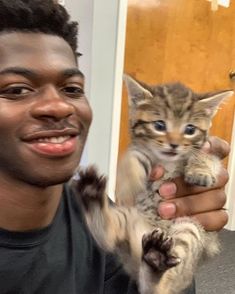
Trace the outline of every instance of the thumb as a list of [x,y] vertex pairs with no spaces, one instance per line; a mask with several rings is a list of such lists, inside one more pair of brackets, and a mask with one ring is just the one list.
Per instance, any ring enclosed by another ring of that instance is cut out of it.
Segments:
[[162,166],[158,165],[154,167],[151,172],[150,176],[149,180],[150,178],[150,181],[155,181],[161,178],[164,174],[164,168]]

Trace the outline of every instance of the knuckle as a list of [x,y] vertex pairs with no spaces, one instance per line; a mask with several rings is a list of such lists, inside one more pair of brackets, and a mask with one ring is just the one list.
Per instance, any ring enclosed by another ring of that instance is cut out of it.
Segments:
[[190,204],[189,197],[183,197],[185,198],[180,198],[176,200],[176,204],[178,216],[182,217],[183,216],[189,216],[193,214],[192,210],[192,206],[193,208],[194,206]]
[[224,168],[222,172],[223,172],[224,181],[227,183],[229,179],[229,174],[227,170],[227,169]]
[[218,206],[219,204],[221,209],[225,204],[227,199],[226,194],[224,190],[220,189],[218,192]]
[[210,137],[209,140],[212,146],[212,153],[213,153],[218,156],[218,157],[222,159],[229,155],[230,149],[230,147],[227,141],[224,140],[218,137],[214,136],[212,137]]
[[228,218],[229,220],[228,214],[225,210],[221,210],[221,215],[220,213],[221,221],[221,226],[224,227],[228,222]]
[[218,183],[220,187],[224,187],[224,185],[228,182],[229,178],[229,174],[227,170],[224,168],[222,168],[219,175],[218,182]]

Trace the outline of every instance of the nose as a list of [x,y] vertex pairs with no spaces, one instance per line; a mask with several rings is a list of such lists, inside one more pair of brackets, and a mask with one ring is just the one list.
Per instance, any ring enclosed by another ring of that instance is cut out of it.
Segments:
[[170,143],[170,147],[173,149],[178,149],[176,148],[180,145],[177,144],[174,144]]
[[33,117],[43,119],[47,119],[60,120],[68,117],[74,113],[74,108],[73,104],[69,103],[57,89],[53,86],[49,86],[44,89],[40,93],[36,99],[37,99],[31,108],[31,113]]

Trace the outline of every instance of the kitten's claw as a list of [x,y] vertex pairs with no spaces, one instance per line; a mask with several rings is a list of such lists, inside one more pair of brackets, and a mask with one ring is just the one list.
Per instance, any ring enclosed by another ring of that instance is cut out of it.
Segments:
[[79,171],[79,178],[76,185],[76,190],[84,205],[86,209],[88,209],[90,202],[98,201],[98,203],[99,201],[101,206],[103,205],[105,192],[106,184],[106,177],[102,176],[99,175],[97,169],[93,166],[89,166],[88,168]]
[[143,254],[143,260],[155,271],[164,271],[169,268],[177,265],[180,261],[180,259],[170,254],[170,251],[173,245],[173,241],[172,238],[166,236],[164,232],[161,231],[163,230],[158,229],[156,230],[155,230],[149,234],[144,235],[142,240]]
[[207,173],[196,173],[198,172],[192,173],[188,172],[185,176],[185,181],[188,183],[193,185],[197,185],[207,187],[212,187],[216,182],[216,177]]

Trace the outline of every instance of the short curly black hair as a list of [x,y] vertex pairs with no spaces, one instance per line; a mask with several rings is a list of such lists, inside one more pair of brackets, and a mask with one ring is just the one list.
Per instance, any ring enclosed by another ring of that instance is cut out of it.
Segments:
[[62,5],[58,4],[58,0],[0,0],[0,34],[3,32],[19,31],[32,32],[40,32],[48,34],[56,35],[63,38],[71,47],[73,51],[76,55],[80,55],[76,52],[77,50],[77,45],[78,23],[70,20],[70,16],[66,10]]

